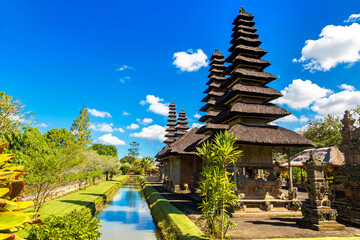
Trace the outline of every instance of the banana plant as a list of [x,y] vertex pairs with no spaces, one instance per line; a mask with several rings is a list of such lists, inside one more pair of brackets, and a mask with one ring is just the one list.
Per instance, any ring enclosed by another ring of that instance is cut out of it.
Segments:
[[15,159],[12,154],[3,154],[4,148],[8,146],[8,143],[1,143],[0,146],[0,240],[22,239],[16,235],[16,232],[26,227],[27,224],[44,224],[42,221],[36,218],[37,213],[25,213],[20,210],[33,206],[33,201],[21,201],[21,195],[25,188],[25,182],[23,177],[27,175],[24,171],[24,166],[11,166],[9,162]]

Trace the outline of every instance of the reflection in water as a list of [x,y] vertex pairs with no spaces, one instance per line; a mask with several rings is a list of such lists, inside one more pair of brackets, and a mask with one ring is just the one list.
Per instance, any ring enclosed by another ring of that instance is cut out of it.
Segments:
[[157,238],[156,228],[146,201],[142,195],[139,187],[136,183],[128,182],[128,184],[124,185],[115,196],[112,201],[106,207],[97,217],[101,222],[102,228],[99,230],[102,234],[101,240],[120,239],[135,240],[156,240]]

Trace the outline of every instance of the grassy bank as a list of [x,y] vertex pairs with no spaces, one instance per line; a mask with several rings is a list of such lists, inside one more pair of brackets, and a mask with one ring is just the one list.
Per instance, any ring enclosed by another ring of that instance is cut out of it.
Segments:
[[113,178],[113,179],[108,181],[102,182],[98,184],[65,196],[45,203],[40,212],[41,214],[41,219],[45,219],[47,217],[52,214],[57,215],[63,215],[72,211],[76,209],[89,208],[94,212],[95,212],[97,208],[105,202],[109,195],[119,188],[122,182],[126,180],[128,176],[121,175]]
[[199,229],[185,214],[175,207],[164,198],[159,192],[154,189],[151,185],[144,177],[140,177],[140,182],[145,196],[150,208],[153,217],[157,225],[161,230],[167,240],[174,239],[186,240],[190,239],[194,240],[199,239],[206,239],[206,238]]
[[[279,238],[273,239],[273,238],[270,240],[360,240],[360,237],[321,237],[319,238]],[[251,239],[254,240],[268,240],[266,239]]]

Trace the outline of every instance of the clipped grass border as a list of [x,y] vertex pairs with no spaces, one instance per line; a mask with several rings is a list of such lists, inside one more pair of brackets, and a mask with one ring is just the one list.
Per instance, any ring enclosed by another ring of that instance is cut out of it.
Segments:
[[139,177],[140,184],[146,199],[149,205],[153,218],[160,229],[165,238],[168,239],[191,240],[208,239],[192,221],[181,211],[170,203],[156,190],[152,186],[144,177]]

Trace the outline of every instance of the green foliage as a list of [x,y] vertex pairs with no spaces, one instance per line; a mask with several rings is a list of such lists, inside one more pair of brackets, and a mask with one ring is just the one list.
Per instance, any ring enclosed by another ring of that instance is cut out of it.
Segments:
[[24,191],[25,187],[25,182],[23,178],[24,174],[24,167],[22,166],[12,167],[8,162],[14,159],[14,156],[11,154],[3,154],[4,148],[8,146],[8,143],[2,143],[0,146],[0,216],[0,239],[20,239],[14,234],[19,231],[19,229],[24,227],[28,224],[38,223],[39,224],[43,224],[42,220],[36,219],[31,219],[31,216],[35,216],[38,214],[25,213],[20,210],[33,206],[33,201],[20,201],[21,197],[20,194]]
[[135,158],[135,160],[138,156],[140,151],[139,144],[140,143],[138,143],[134,141],[130,143],[130,148],[128,150],[129,154],[128,155]]
[[153,158],[149,157],[143,157],[140,162],[140,167],[145,169],[146,170],[152,166],[154,165],[154,161]]
[[92,172],[81,173],[73,174],[67,174],[62,177],[61,182],[67,182],[76,180],[81,179],[89,179],[93,181],[97,179],[99,179],[105,174],[101,171],[94,171]]
[[123,175],[129,174],[127,173],[129,172],[131,167],[129,165],[125,164],[121,166],[120,169]]
[[4,92],[0,92],[0,138],[6,133],[11,133],[15,131],[19,131],[24,124],[31,125],[32,123],[32,112],[23,112],[26,106],[21,103],[21,101],[8,95]]
[[202,173],[202,178],[199,182],[199,188],[197,191],[203,199],[200,206],[203,215],[202,215],[200,219],[204,219],[206,228],[210,236],[219,239],[223,239],[224,238],[229,227],[236,228],[236,223],[230,221],[227,209],[234,203],[237,198],[234,192],[235,184],[229,180],[230,174],[226,170],[229,164],[234,164],[235,160],[241,156],[242,152],[237,149],[234,146],[236,139],[231,133],[230,136],[226,130],[224,133],[217,134],[213,142],[206,142],[201,148],[197,148],[198,154],[207,163]]
[[[293,167],[292,170],[292,174],[294,183],[300,183],[302,182],[301,175],[301,168],[297,167]],[[302,172],[303,180],[305,180],[307,178],[307,174],[305,170],[303,168]]]
[[126,156],[122,158],[121,157],[120,161],[122,164],[129,163],[131,165],[133,165],[136,160],[136,158],[132,156]]
[[135,170],[135,175],[143,175],[145,171],[145,169],[144,168],[140,168]]
[[70,132],[79,146],[85,147],[92,142],[91,136],[90,121],[90,115],[88,114],[88,110],[84,107],[83,107],[79,115],[74,121],[71,128]]
[[72,143],[74,140],[73,136],[71,135],[69,131],[64,128],[60,128],[62,129],[52,129],[45,133],[44,135],[45,141],[49,144],[53,145],[55,147],[60,148],[58,147],[63,147]]
[[340,132],[342,128],[342,124],[339,118],[328,114],[325,118],[318,121],[309,121],[307,128],[303,131],[299,133],[303,135],[303,136],[311,140],[315,143],[317,147],[327,147],[340,144],[342,139],[342,136]]
[[29,233],[28,240],[46,240],[50,239],[57,240],[95,240],[100,238],[101,233],[97,230],[101,228],[100,221],[91,215],[91,211],[87,209],[81,211],[75,210],[65,215],[61,216],[56,216],[52,215],[45,219],[46,225],[40,226],[34,226],[30,229]]
[[98,154],[101,155],[105,155],[110,156],[117,157],[117,150],[115,146],[111,145],[97,144],[93,144],[91,147],[91,149],[97,151]]

